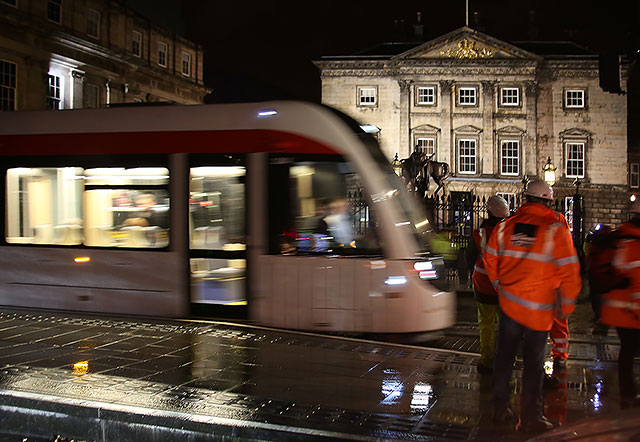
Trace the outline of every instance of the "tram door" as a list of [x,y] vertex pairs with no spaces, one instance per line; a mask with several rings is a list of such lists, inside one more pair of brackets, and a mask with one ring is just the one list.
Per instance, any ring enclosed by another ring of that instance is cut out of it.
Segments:
[[243,316],[246,312],[247,299],[246,256],[246,168],[243,158],[226,158],[197,158],[191,160],[189,192],[189,209],[191,300],[192,310],[195,314],[233,316]]

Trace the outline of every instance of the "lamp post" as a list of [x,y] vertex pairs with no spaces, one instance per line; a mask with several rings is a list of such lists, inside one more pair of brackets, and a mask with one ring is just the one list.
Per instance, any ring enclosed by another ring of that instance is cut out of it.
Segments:
[[402,164],[400,160],[398,158],[398,153],[396,153],[394,158],[391,163],[394,172],[397,176],[402,177]]
[[576,191],[573,197],[573,234],[574,244],[581,259],[583,258],[582,248],[584,240],[584,203],[582,195],[579,192],[579,188],[581,183],[577,177],[572,184],[576,187]]
[[556,168],[551,161],[550,157],[549,156],[546,163],[543,167],[544,180],[549,186],[553,186],[555,184],[556,180],[556,176],[555,174]]

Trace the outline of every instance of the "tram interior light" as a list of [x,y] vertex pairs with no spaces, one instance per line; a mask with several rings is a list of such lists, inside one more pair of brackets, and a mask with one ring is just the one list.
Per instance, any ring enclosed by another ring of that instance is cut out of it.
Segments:
[[79,263],[87,263],[91,261],[91,258],[86,256],[82,256],[80,257],[76,257],[74,258],[74,262]]
[[376,126],[372,124],[364,124],[359,126],[361,127],[361,128],[364,132],[369,133],[376,133],[380,132],[380,129]]
[[279,113],[275,110],[263,110],[265,111],[260,111],[258,114],[259,117],[273,116],[278,114]]

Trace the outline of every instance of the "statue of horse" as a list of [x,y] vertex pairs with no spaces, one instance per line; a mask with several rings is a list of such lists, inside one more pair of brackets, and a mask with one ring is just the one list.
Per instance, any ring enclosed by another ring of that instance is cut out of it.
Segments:
[[420,151],[414,151],[408,158],[401,160],[402,168],[402,177],[409,191],[414,192],[422,198],[426,197],[428,191],[430,186],[430,178],[439,186],[433,194],[437,194],[444,185],[444,181],[449,173],[449,167],[447,163],[430,160],[434,155],[428,155],[424,152]]

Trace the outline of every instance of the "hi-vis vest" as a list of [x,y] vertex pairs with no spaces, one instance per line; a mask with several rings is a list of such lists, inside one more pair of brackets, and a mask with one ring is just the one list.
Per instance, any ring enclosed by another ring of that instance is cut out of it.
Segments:
[[473,231],[473,237],[477,247],[478,255],[474,267],[472,278],[474,286],[478,292],[488,295],[499,295],[491,283],[484,266],[483,257],[487,247],[488,240],[494,227],[492,226],[485,226]]
[[640,228],[630,223],[626,223],[620,226],[619,233],[620,238],[616,243],[617,247],[613,260],[613,264],[617,278],[629,278],[629,287],[622,289],[615,289],[603,295],[601,317],[602,322],[608,325],[625,328],[640,329]]
[[580,265],[565,218],[542,204],[536,203],[526,203],[511,217],[498,224],[489,240],[487,250],[484,256],[484,264],[489,278],[498,291],[501,310],[513,320],[532,330],[547,331],[552,327],[554,316],[566,317],[575,309],[575,301],[581,288]]

